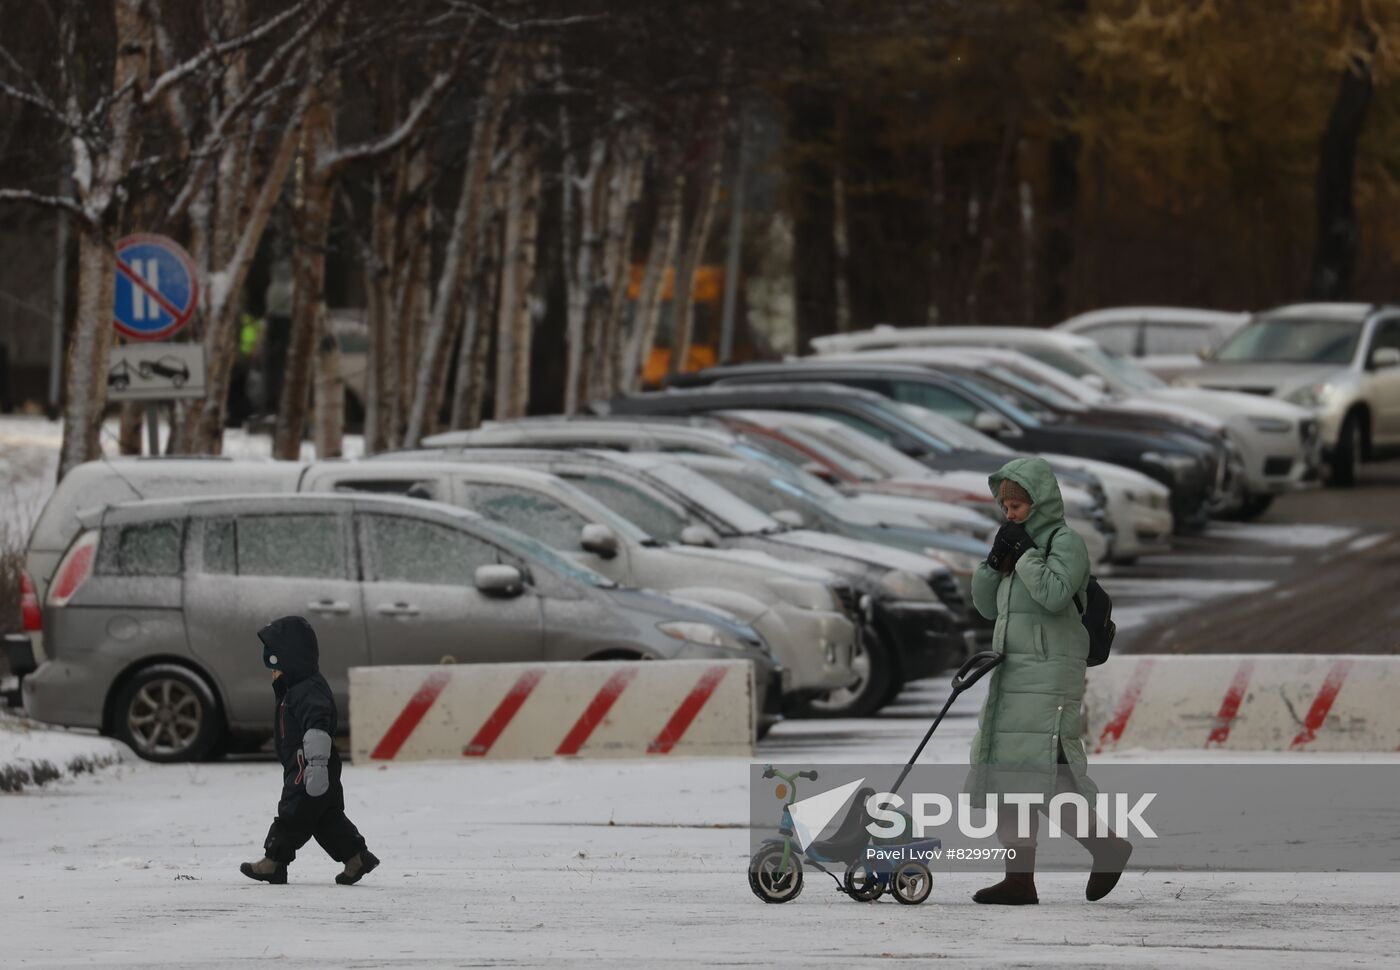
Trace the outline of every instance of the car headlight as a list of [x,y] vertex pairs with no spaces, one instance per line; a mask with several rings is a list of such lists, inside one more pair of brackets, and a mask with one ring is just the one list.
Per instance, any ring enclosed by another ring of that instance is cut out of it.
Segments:
[[716,627],[706,623],[691,621],[667,621],[657,625],[657,629],[669,637],[688,643],[717,648],[743,649],[744,645],[735,638]]
[[1271,433],[1288,433],[1294,428],[1291,421],[1281,418],[1250,416],[1248,420],[1251,426],[1262,432]]
[[895,568],[886,573],[880,580],[880,588],[894,599],[903,600],[933,600],[937,598],[925,580],[913,573]]
[[1299,387],[1283,398],[1290,403],[1307,408],[1315,408],[1325,405],[1334,392],[1334,388],[1325,381]]
[[1142,453],[1141,460],[1167,469],[1175,477],[1182,477],[1197,468],[1197,459],[1190,455],[1181,453],[1164,453],[1152,451]]
[[941,549],[930,546],[923,549],[925,555],[942,563],[956,574],[969,574],[973,572],[982,560],[968,553]]

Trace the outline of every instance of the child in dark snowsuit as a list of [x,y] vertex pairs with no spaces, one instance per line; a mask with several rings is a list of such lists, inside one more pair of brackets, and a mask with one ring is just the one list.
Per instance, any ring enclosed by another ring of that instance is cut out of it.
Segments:
[[273,670],[273,689],[278,701],[274,722],[275,749],[283,767],[283,786],[277,813],[265,841],[265,857],[256,863],[243,863],[240,870],[252,879],[277,884],[287,883],[287,865],[295,859],[297,850],[313,837],[334,860],[344,863],[344,871],[335,877],[337,884],[352,885],[380,864],[352,822],[345,816],[340,760],[331,743],[337,728],[337,712],[331,689],[318,669],[318,641],[308,621],[300,616],[287,616],[272,622],[257,633],[263,644],[264,665]]

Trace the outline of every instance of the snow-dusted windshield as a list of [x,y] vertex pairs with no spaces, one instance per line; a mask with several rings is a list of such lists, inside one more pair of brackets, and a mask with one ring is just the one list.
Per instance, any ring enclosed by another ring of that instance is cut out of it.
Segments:
[[647,468],[647,474],[666,486],[677,495],[699,506],[723,523],[732,534],[752,534],[782,531],[784,527],[770,517],[691,469],[675,464],[659,463]]
[[1080,352],[1093,363],[1097,364],[1100,371],[1107,370],[1117,379],[1117,383],[1132,391],[1151,391],[1167,387],[1165,383],[1130,360],[1108,354],[1096,345],[1083,347]]
[[957,421],[916,406],[900,403],[895,406],[909,419],[921,425],[959,449],[981,451],[1002,454],[1011,454],[1014,450],[986,435]]
[[735,445],[734,451],[746,458],[762,463],[774,476],[795,486],[818,501],[838,501],[843,497],[840,492],[816,476],[804,470],[798,465],[766,452],[761,448],[746,444]]
[[838,424],[812,433],[812,437],[844,453],[878,472],[877,478],[917,478],[926,476],[928,470],[920,463],[887,444]]
[[1357,319],[1287,317],[1258,317],[1236,333],[1215,352],[1214,361],[1234,362],[1347,364],[1352,361],[1364,322]]
[[990,377],[1052,407],[1067,411],[1083,411],[1083,405],[1060,391],[1047,385],[1037,383],[1001,365],[993,364],[985,368],[985,373]]

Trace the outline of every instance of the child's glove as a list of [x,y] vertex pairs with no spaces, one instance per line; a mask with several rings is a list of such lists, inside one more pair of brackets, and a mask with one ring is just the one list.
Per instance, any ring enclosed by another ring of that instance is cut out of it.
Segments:
[[304,777],[306,795],[317,797],[325,795],[329,788],[329,762],[332,750],[332,740],[327,733],[318,729],[313,729],[306,732],[303,741],[303,752],[305,760]]
[[1021,523],[1008,522],[1000,528],[994,539],[992,548],[987,558],[987,564],[999,572],[1004,564],[1014,564],[1025,551],[1035,545]]

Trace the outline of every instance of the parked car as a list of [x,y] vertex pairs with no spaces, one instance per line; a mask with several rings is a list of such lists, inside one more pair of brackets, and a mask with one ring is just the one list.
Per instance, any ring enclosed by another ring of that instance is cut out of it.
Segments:
[[[833,418],[888,444],[937,472],[960,471],[978,473],[979,487],[985,490],[985,477],[1005,464],[1005,456],[956,448],[899,410],[886,396],[840,384],[800,383],[727,385],[626,396],[593,405],[597,410],[624,416],[702,414],[752,408],[791,411]],[[1070,469],[1057,469],[1064,491],[1068,519],[1092,547],[1106,553],[1112,544],[1111,527],[1106,515],[1106,496],[1092,476]],[[1088,533],[1099,533],[1098,543]]]
[[785,469],[777,462],[770,463],[707,455],[677,454],[672,459],[697,472],[759,510],[788,525],[891,546],[924,555],[945,565],[957,581],[964,605],[963,624],[981,632],[988,641],[992,624],[972,608],[971,578],[976,567],[986,556],[987,542],[938,532],[915,522],[892,522],[882,519],[813,476]]
[[[1072,422],[1053,415],[1037,416],[969,376],[915,366],[878,362],[826,362],[819,358],[774,365],[744,365],[685,375],[687,386],[715,386],[825,382],[858,388],[888,397],[909,421],[920,423],[919,409],[967,426],[975,434],[948,428],[948,420],[927,429],[961,451],[984,454],[990,451],[1002,464],[1017,450],[1048,456],[1062,454],[1130,468],[1157,481],[1170,490],[1172,515],[1179,531],[1197,531],[1204,528],[1222,486],[1228,456],[1222,444],[1173,428],[1142,428]],[[987,435],[1007,446],[998,448]]]
[[[812,473],[855,492],[878,500],[878,505],[903,498],[919,500],[929,497],[958,503],[998,526],[1005,520],[1000,505],[987,490],[987,475],[970,471],[936,472],[882,441],[834,419],[800,412],[746,410],[719,413],[723,418],[803,450],[814,459],[805,467]],[[1116,542],[1116,534],[1100,530],[1095,523],[1106,520],[1087,494],[1075,486],[1061,485],[1067,508],[1067,521],[1084,539],[1091,563],[1102,563],[1110,557],[1110,539]]]
[[1130,358],[1146,370],[1165,380],[1200,366],[1202,355],[1211,351],[1249,321],[1249,313],[1177,307],[1127,306],[1100,309],[1077,315],[1057,325],[1054,329],[1089,337],[1110,355]]
[[1276,494],[1316,486],[1321,456],[1317,417],[1301,407],[1268,397],[1183,386],[1171,387],[1126,359],[1109,356],[1090,339],[1073,334],[1022,327],[937,327],[896,329],[889,328],[817,338],[812,342],[820,354],[898,349],[908,347],[996,347],[1016,350],[1066,373],[1105,393],[1121,398],[1137,397],[1205,412],[1224,420],[1244,458],[1246,501],[1255,515],[1266,509]]
[[[785,526],[696,473],[659,455],[596,451],[544,451],[528,449],[437,449],[443,460],[474,462],[509,460],[514,464],[544,468],[571,482],[660,541],[709,548],[763,552],[781,560],[819,566],[846,578],[852,599],[845,605],[861,629],[856,648],[857,684],[810,704],[811,713],[850,716],[872,713],[891,701],[906,682],[934,675],[959,662],[971,649],[976,635],[959,621],[966,609],[954,578],[944,566],[930,559],[889,547]],[[424,451],[401,454],[403,459],[433,454]]]
[[79,516],[84,510],[154,498],[207,494],[294,492],[304,466],[289,462],[237,461],[223,457],[197,458],[141,458],[121,457],[80,464],[63,477],[50,494],[31,531],[21,577],[21,594],[33,607],[23,611],[23,625],[37,663],[45,657],[41,604],[46,601],[49,584],[61,557],[81,527]]
[[1320,423],[1320,436],[1330,468],[1330,481],[1341,486],[1355,483],[1362,462],[1400,453],[1400,307],[1353,304],[1298,304],[1260,313],[1215,351],[1200,369],[1181,375],[1180,383],[1197,388],[1246,392],[1250,395],[1273,397],[1313,411]]
[[407,495],[455,504],[517,531],[623,586],[650,588],[727,613],[755,629],[772,648],[783,668],[783,692],[789,710],[798,710],[810,700],[850,686],[858,679],[853,667],[855,628],[843,611],[839,579],[826,570],[783,562],[763,554],[707,549],[663,543],[563,479],[538,469],[475,461],[442,461],[434,454],[427,459],[356,462],[329,461],[311,464],[298,484],[302,492],[360,492]]
[[530,539],[453,506],[390,497],[346,495],[256,495],[144,501],[86,511],[50,585],[43,610],[49,657],[23,684],[26,711],[44,723],[98,729],[127,742],[143,759],[184,762],[267,735],[270,687],[254,632],[270,617],[307,613],[321,639],[321,667],[342,710],[348,710],[348,668],[378,664],[707,657],[743,658],[754,663],[758,692],[770,705],[776,701],[776,671],[771,656],[754,631],[717,614],[656,595],[622,588]]
[[[589,417],[555,418],[544,417],[507,422],[489,422],[476,429],[447,432],[427,438],[423,444],[433,447],[498,447],[590,448],[636,452],[690,453],[792,464],[792,474],[801,475],[801,467],[811,459],[799,449],[785,448],[781,442],[761,433],[756,436],[715,417],[625,419]],[[909,500],[889,500],[873,494],[838,497],[868,506],[872,513],[900,518],[917,515],[918,521],[910,524],[982,540],[986,531],[986,519],[959,506],[930,498],[911,507]],[[826,499],[836,501],[832,492]]]

